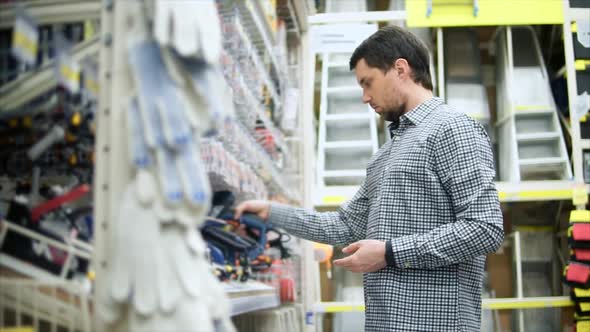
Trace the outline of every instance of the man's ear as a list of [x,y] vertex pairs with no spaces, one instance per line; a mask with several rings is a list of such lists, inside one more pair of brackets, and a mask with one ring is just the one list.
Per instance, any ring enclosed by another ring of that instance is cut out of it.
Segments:
[[409,64],[406,59],[402,58],[398,58],[394,63],[394,68],[396,72],[399,76],[409,76],[410,72],[410,68]]

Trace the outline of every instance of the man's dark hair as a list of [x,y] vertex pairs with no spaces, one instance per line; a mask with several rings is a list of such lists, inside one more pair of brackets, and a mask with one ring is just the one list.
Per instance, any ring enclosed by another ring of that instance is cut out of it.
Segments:
[[433,89],[431,76],[429,69],[429,52],[425,45],[414,35],[410,32],[402,28],[395,26],[388,26],[380,29],[362,42],[355,50],[351,56],[349,64],[350,70],[354,69],[360,59],[365,59],[368,66],[381,69],[385,74],[397,59],[402,58],[406,60],[412,69],[412,80],[425,88],[431,90]]

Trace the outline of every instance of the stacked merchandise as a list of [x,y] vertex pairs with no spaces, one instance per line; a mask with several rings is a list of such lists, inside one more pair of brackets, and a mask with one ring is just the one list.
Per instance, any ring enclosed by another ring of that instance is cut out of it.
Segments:
[[[40,25],[22,9],[16,10],[14,28],[0,31],[0,62],[6,65],[0,68],[1,96],[3,102],[0,107],[0,192],[2,202],[0,206],[0,250],[4,266],[30,276],[38,272],[48,276],[67,278],[85,279],[89,269],[93,223],[90,189],[93,176],[94,150],[94,113],[96,106],[96,93],[92,87],[96,72],[96,62],[89,56],[80,61],[73,61],[77,50],[71,44],[83,42],[86,31],[83,23],[56,25]],[[30,72],[47,73],[46,84],[40,84]],[[22,85],[33,87],[24,92]]]
[[279,290],[281,302],[295,302],[294,273],[291,258],[293,254],[289,245],[292,244],[290,236],[282,231],[267,224],[253,214],[245,213],[237,221],[234,217],[233,207],[235,202],[235,195],[228,191],[215,192],[211,211],[204,224],[201,228],[201,232],[206,242],[210,261],[220,281],[227,281],[236,280],[245,282],[251,279],[258,280],[270,284]]
[[571,258],[569,264],[565,267],[563,275],[563,280],[565,284],[571,287],[571,298],[575,302],[576,312],[576,321],[577,331],[587,331],[588,325],[590,325],[590,211],[586,210],[573,210],[570,216],[570,225],[568,229],[569,246],[571,250]]
[[[98,43],[92,35],[91,26],[70,18],[66,23],[53,22],[48,24],[46,17],[33,10],[37,15],[33,18],[26,9],[7,2],[1,4],[4,18],[14,16],[11,26],[0,30],[0,272],[0,327],[31,325],[37,330],[49,323],[54,328],[87,331],[90,325],[88,300],[94,277],[92,264],[93,212],[91,187],[93,182],[95,126],[94,116],[97,106],[97,92],[96,88]],[[53,309],[52,315],[45,314]]]

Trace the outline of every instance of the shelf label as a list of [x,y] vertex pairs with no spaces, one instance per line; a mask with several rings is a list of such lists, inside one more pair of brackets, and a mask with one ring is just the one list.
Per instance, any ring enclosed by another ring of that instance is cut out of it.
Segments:
[[33,65],[36,63],[39,40],[39,34],[36,22],[31,17],[26,14],[25,10],[20,6],[15,7],[16,17],[12,39],[12,54],[19,60],[28,65]]
[[575,96],[574,101],[573,113],[574,119],[581,120],[590,109],[590,96],[586,90],[582,94]]
[[590,48],[590,20],[580,20],[576,22],[576,25],[577,39],[580,44],[587,48]]
[[83,82],[84,90],[89,98],[93,100],[98,100],[99,96],[98,77],[98,64],[94,60],[87,59],[82,62]]
[[70,51],[72,47],[71,43],[66,39],[64,35],[60,33],[56,33],[54,43],[55,48],[57,52],[55,64],[55,71],[58,83],[72,93],[77,93],[80,88],[80,65],[71,56]]
[[327,25],[312,26],[311,31],[311,48],[316,53],[349,52],[351,52],[363,41],[377,30],[377,26],[374,24],[325,24]]

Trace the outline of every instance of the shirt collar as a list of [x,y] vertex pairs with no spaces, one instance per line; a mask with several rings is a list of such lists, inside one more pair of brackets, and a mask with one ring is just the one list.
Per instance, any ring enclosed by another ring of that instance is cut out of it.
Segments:
[[425,119],[431,111],[432,111],[442,104],[443,104],[443,99],[436,97],[434,97],[420,104],[413,109],[406,113],[401,116],[398,121],[391,122],[389,125],[389,130],[393,131],[399,128],[400,124],[404,124],[405,123],[410,124],[417,125]]

